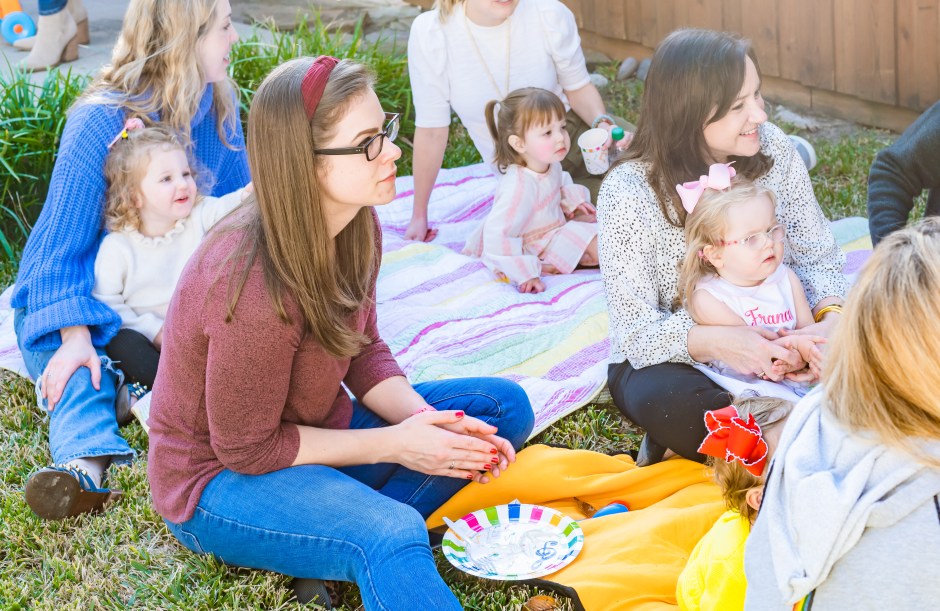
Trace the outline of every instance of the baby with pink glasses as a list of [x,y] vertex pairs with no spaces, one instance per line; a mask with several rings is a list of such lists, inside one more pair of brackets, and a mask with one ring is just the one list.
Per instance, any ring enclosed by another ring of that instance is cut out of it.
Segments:
[[[818,382],[822,355],[817,345],[826,341],[819,336],[789,333],[814,323],[814,317],[803,288],[796,274],[784,264],[786,227],[775,218],[776,196],[772,191],[735,174],[731,164],[712,164],[708,176],[676,187],[686,213],[685,227],[687,250],[680,267],[677,307],[684,307],[698,324],[721,326],[748,326],[763,334],[774,333],[777,341],[793,351],[791,359],[775,361],[771,371],[739,372],[717,361],[701,369],[719,384],[735,392],[742,392],[743,386],[727,383],[729,379],[744,382],[760,394],[775,395],[791,399],[805,394],[807,383]],[[781,380],[786,389],[769,384],[768,379]]]

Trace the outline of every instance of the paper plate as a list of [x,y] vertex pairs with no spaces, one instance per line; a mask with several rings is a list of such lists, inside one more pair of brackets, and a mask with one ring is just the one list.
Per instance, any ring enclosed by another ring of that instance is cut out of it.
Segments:
[[504,580],[518,580],[535,578],[555,572],[570,563],[582,549],[584,539],[582,529],[576,521],[549,507],[514,502],[509,504],[486,508],[467,514],[455,522],[447,521],[450,527],[443,538],[442,548],[448,561],[459,569],[479,577]]

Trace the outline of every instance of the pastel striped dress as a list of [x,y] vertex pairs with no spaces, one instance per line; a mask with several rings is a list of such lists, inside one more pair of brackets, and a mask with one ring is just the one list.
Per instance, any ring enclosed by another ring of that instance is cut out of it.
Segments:
[[510,165],[498,185],[492,209],[484,221],[469,237],[463,252],[480,258],[489,269],[517,284],[540,277],[542,264],[551,264],[562,273],[571,273],[578,265],[582,256],[598,231],[596,222],[568,221],[564,214],[572,212],[582,203],[590,203],[590,194],[587,188],[573,183],[569,174],[557,162],[551,164],[547,171],[541,174],[519,165]]

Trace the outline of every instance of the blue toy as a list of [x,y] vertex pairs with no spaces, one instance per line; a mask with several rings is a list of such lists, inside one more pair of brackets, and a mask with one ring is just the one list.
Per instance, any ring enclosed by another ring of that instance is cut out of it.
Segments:
[[595,518],[627,512],[629,509],[626,504],[621,501],[615,501],[600,509],[590,517]]
[[28,37],[35,36],[36,32],[36,27],[33,21],[27,14],[23,12],[18,0],[0,0],[0,34],[8,43],[12,44],[17,40]]

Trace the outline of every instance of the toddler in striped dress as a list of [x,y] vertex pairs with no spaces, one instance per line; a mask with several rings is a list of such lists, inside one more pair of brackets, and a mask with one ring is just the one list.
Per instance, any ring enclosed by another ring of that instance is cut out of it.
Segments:
[[524,88],[512,92],[502,101],[489,101],[485,110],[488,127],[496,145],[494,164],[502,174],[490,214],[468,239],[463,253],[478,257],[495,273],[515,284],[521,293],[539,293],[546,289],[541,277],[546,274],[570,273],[578,266],[598,266],[596,213],[587,188],[573,183],[569,174],[561,169],[560,161],[564,159],[570,147],[570,138],[565,128],[565,106],[554,93],[538,88]]

